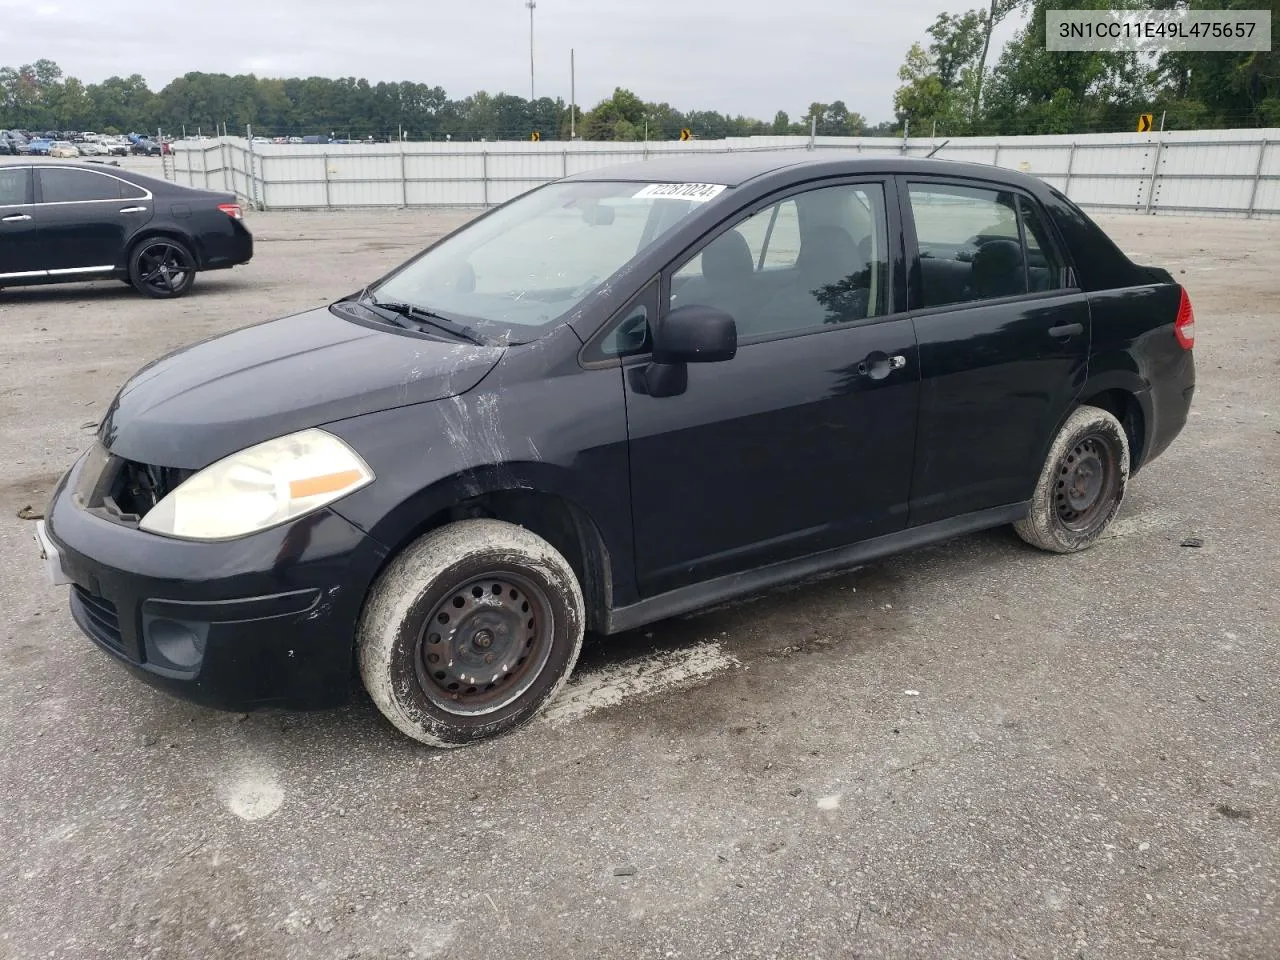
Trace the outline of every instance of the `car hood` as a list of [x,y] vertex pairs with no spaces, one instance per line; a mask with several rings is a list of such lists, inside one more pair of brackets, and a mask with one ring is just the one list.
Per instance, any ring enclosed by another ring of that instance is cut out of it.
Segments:
[[138,462],[197,470],[239,449],[298,430],[377,411],[451,397],[469,391],[495,366],[506,348],[439,341],[361,325],[338,317],[323,308],[216,336],[168,355],[143,368],[119,391],[100,427],[99,438],[115,455]]

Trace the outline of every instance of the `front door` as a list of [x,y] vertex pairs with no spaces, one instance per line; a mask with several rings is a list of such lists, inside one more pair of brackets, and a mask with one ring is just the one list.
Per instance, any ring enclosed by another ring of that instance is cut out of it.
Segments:
[[37,203],[35,213],[40,240],[46,252],[45,258],[51,274],[101,273],[123,264],[126,240],[152,216],[152,200],[149,191],[108,174],[71,167],[45,167],[37,168]]
[[921,366],[920,418],[911,499],[912,526],[1027,500],[1030,496],[1051,436],[1084,385],[1089,351],[1090,320],[1087,299],[1075,285],[1046,218],[1032,198],[1004,187],[947,182],[919,182],[913,179],[902,190],[909,199],[908,247],[913,237],[919,253],[912,269],[910,293]]
[[6,278],[12,281],[22,280],[45,274],[35,238],[35,223],[31,201],[31,167],[6,166],[0,169],[0,286],[4,285]]
[[687,365],[687,388],[677,396],[651,396],[646,392],[643,361],[632,361],[625,372],[637,579],[641,595],[650,596],[688,584],[892,532],[906,526],[918,396],[918,362],[911,322],[900,310],[889,266],[898,236],[897,221],[886,216],[891,182],[843,183],[798,193],[745,215],[664,275],[660,312],[675,305],[704,304],[733,314],[739,329],[738,355],[730,361]]

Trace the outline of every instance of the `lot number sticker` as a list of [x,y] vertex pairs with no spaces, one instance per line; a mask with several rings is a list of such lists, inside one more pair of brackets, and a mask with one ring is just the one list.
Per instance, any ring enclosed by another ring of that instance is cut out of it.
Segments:
[[685,183],[669,183],[667,184],[649,184],[634,195],[634,199],[676,199],[697,202],[707,202],[713,199],[726,189],[726,185]]

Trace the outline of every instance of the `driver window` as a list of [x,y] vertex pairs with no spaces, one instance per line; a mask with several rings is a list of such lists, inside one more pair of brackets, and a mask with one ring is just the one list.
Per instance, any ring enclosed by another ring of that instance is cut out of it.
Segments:
[[879,183],[827,187],[795,195],[762,210],[724,231],[676,270],[671,279],[671,308],[694,304],[714,307],[733,315],[741,339],[781,334],[828,325],[859,321],[887,314],[888,294],[887,220],[884,190]]

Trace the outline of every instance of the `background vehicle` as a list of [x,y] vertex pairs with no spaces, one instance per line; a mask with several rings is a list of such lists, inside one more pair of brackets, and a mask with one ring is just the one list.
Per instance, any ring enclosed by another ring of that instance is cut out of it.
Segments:
[[54,141],[51,145],[48,154],[51,158],[66,159],[77,159],[80,155],[80,150],[73,144],[64,140]]
[[82,156],[89,157],[107,156],[109,153],[107,146],[98,141],[86,141],[76,146]]
[[29,140],[29,154],[37,156],[47,156],[54,140],[46,137],[36,137]]
[[149,139],[144,138],[133,141],[129,151],[131,155],[159,156],[163,153],[163,148],[161,144]]
[[157,298],[178,297],[189,291],[199,271],[229,268],[246,262],[252,257],[252,237],[242,221],[242,211],[234,195],[193,189],[116,168],[85,164],[9,161],[0,165],[0,286],[30,285],[115,277],[132,284],[140,293]]
[[121,157],[129,155],[129,146],[128,142],[119,138],[109,140],[106,144],[107,151],[110,156],[117,156]]
[[1165,270],[1132,264],[1075,205],[1039,180],[990,167],[900,158],[837,159],[749,153],[659,160],[579,175],[530,192],[478,219],[359,293],[322,309],[242,329],[161,359],[119,393],[91,451],[53,496],[43,549],[72,588],[71,611],[87,634],[150,682],[217,707],[328,705],[347,696],[353,651],[371,697],[397,729],[428,744],[458,746],[523,724],[556,694],[575,664],[585,628],[608,634],[963,533],[1011,523],[1028,543],[1061,554],[1089,548],[1116,515],[1131,474],[1162,453],[1185,424],[1194,386],[1194,319],[1186,293]]
[[18,156],[30,154],[30,145],[28,139],[17,131],[0,131],[0,155],[9,155]]

